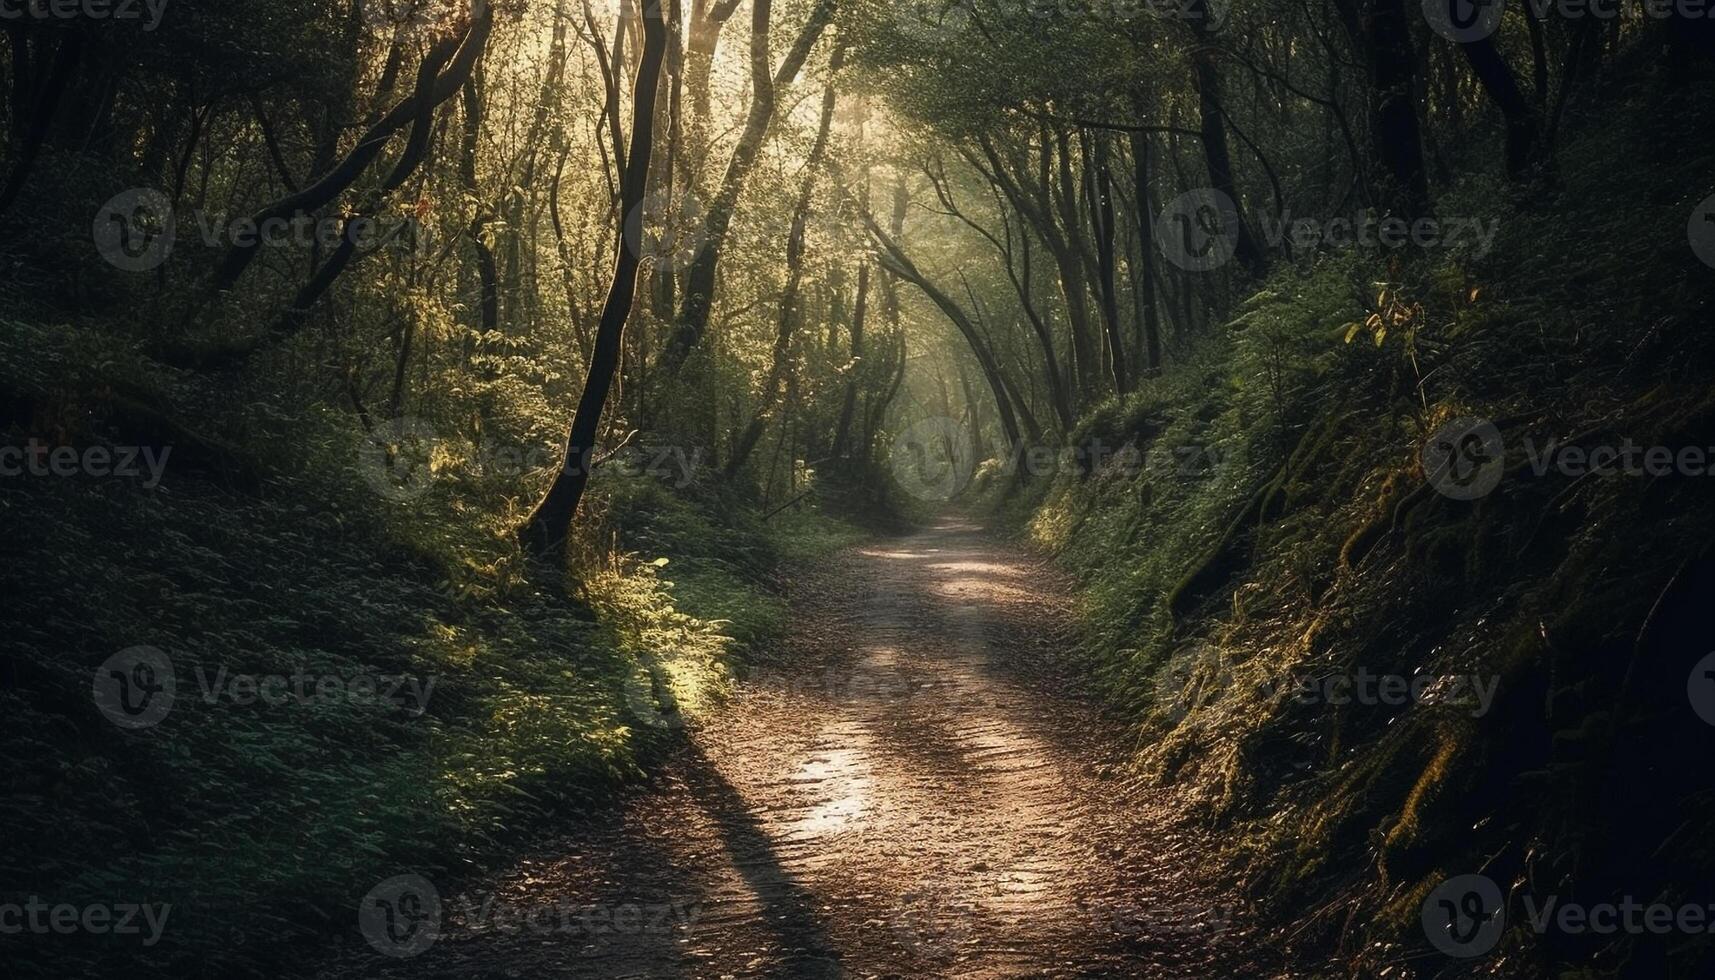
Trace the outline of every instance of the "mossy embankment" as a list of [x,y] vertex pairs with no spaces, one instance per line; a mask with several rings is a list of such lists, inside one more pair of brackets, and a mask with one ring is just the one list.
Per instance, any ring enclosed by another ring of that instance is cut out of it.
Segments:
[[[616,786],[642,777],[680,735],[662,699],[690,718],[720,699],[736,661],[773,641],[786,619],[772,576],[781,556],[835,546],[858,532],[809,512],[783,515],[766,526],[742,503],[723,499],[690,472],[650,475],[618,464],[602,469],[577,540],[575,593],[554,595],[523,576],[508,531],[541,479],[466,439],[444,410],[434,437],[401,447],[365,433],[350,414],[176,372],[150,360],[108,325],[0,323],[0,388],[7,392],[4,445],[66,447],[113,461],[130,446],[166,459],[155,485],[142,465],[133,476],[19,472],[0,479],[6,541],[0,643],[0,717],[6,748],[4,893],[7,901],[84,905],[171,904],[159,942],[144,949],[136,936],[29,936],[31,956],[6,956],[13,975],[131,972],[189,975],[277,975],[304,947],[354,941],[358,900],[380,880],[408,871],[450,884],[539,833],[599,811]],[[91,693],[105,660],[142,646],[165,654],[177,686],[171,710],[150,727],[127,731],[104,717]],[[395,485],[386,454],[422,451],[424,470]],[[553,447],[536,432],[488,432],[489,444]]]
[[[1715,778],[1706,764],[1715,736],[1687,699],[1692,667],[1715,647],[1707,606],[1715,584],[1715,374],[1715,274],[1687,247],[1687,218],[1715,187],[1709,92],[1657,92],[1651,79],[1616,80],[1617,124],[1567,133],[1556,182],[1523,190],[1475,177],[1441,192],[1438,212],[1499,222],[1493,250],[1386,255],[1331,252],[1286,261],[1164,374],[1086,418],[1071,441],[1091,461],[988,499],[1084,582],[1087,638],[1070,659],[1093,672],[1116,708],[1136,720],[1136,778],[1173,786],[1228,840],[1227,860],[1291,945],[1334,956],[1359,976],[1540,975],[1709,976],[1715,956],[1707,935],[1533,933],[1523,903],[1715,902]],[[1443,879],[1485,874],[1506,894],[1511,927],[1488,957],[1454,960],[1431,949],[1418,918],[1425,895]],[[1424,449],[1458,417],[1490,420],[1505,444],[1496,487],[1484,495],[1436,492]],[[1475,679],[1490,694],[1398,700],[1355,696],[1352,684],[1383,676]],[[1646,446],[1673,452],[1668,472],[1644,460]],[[1636,446],[1629,467],[1595,451]]]

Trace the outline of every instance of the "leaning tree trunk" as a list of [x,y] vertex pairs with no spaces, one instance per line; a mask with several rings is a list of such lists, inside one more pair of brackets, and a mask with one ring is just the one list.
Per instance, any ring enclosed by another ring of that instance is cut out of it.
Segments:
[[999,420],[1010,451],[1016,451],[1023,445],[1017,419],[997,362],[980,332],[965,311],[953,300],[924,276],[892,237],[886,234],[867,213],[864,218],[872,237],[879,246],[878,261],[892,274],[918,287],[954,324],[967,341],[983,372],[996,404]]
[[832,0],[820,0],[776,74],[770,72],[769,35],[770,0],[754,0],[751,54],[752,101],[744,128],[735,147],[717,195],[706,210],[704,245],[685,274],[679,315],[660,366],[665,377],[675,377],[707,329],[719,265],[737,203],[769,129],[774,112],[776,87],[795,78],[832,15]]
[[1021,273],[1014,271],[1010,249],[1004,257],[1006,271],[1013,284],[1022,309],[1037,339],[1044,362],[1044,370],[1050,399],[1062,432],[1070,432],[1075,426],[1075,417],[1070,396],[1067,391],[1067,380],[1062,372],[1056,352],[1051,327],[1035,304],[1033,292],[1033,276],[1029,232],[1026,219],[1021,216],[1020,248],[1022,267]]
[[[415,123],[425,108],[434,108],[459,93],[486,47],[493,23],[493,6],[483,3],[463,38],[442,42],[425,55],[425,65],[447,64],[446,71],[430,75],[433,81],[393,107],[367,130],[360,140],[332,170],[306,188],[267,205],[250,218],[256,226],[309,213],[327,205],[359,179],[396,133]],[[212,289],[223,292],[232,288],[258,254],[262,240],[255,238],[229,247],[217,266],[212,277]]]
[[1267,259],[1249,226],[1236,184],[1220,97],[1221,74],[1217,65],[1213,40],[1206,26],[1198,26],[1200,47],[1193,55],[1195,88],[1198,99],[1201,138],[1210,179],[1210,187],[1226,196],[1236,210],[1236,227],[1235,255],[1254,278],[1261,279],[1267,272]]
[[1506,165],[1509,178],[1516,181],[1526,177],[1536,151],[1540,129],[1539,116],[1519,88],[1513,73],[1490,37],[1459,45],[1485,91],[1500,110],[1506,124]]
[[222,367],[230,365],[292,335],[305,324],[316,305],[353,263],[363,259],[358,250],[358,236],[352,232],[357,222],[371,217],[379,210],[385,198],[405,184],[426,159],[431,144],[436,103],[429,99],[441,61],[429,57],[420,68],[412,102],[418,108],[406,145],[379,187],[343,222],[339,245],[298,291],[289,307],[267,332],[240,343],[205,352],[198,360],[203,367]]
[[1056,220],[1049,174],[1051,146],[1044,135],[1042,152],[1034,182],[1028,186],[1024,182],[1027,175],[1014,176],[1008,169],[995,144],[985,136],[978,141],[989,168],[984,170],[973,155],[965,156],[973,166],[999,186],[1016,213],[1035,230],[1049,252],[1058,273],[1057,279],[1067,312],[1070,363],[1066,365],[1061,384],[1080,404],[1089,395],[1088,389],[1075,383],[1085,363],[1093,357],[1088,340],[1090,334],[1082,263]]
[[[1056,261],[1062,266],[1062,277],[1077,285],[1066,287],[1077,291],[1079,309],[1083,311],[1083,299],[1088,281],[1100,278],[1089,258],[1090,251],[1081,231],[1081,219],[1077,204],[1077,187],[1073,177],[1069,134],[1062,130],[1053,144],[1043,137],[1044,166],[1051,146],[1056,147],[1056,171],[1059,193],[1055,196],[1045,170],[1039,171],[1045,195],[1054,199],[1065,243],[1064,250],[1056,253]],[[1102,374],[1100,342],[1084,317],[1072,316],[1074,328],[1072,348],[1080,393],[1088,396],[1097,390]]]
[[[566,460],[547,494],[518,533],[520,544],[533,559],[542,560],[563,557],[573,521],[593,468],[595,444],[605,404],[617,370],[625,326],[634,302],[639,270],[640,249],[628,242],[618,249],[616,266],[598,328],[584,389],[570,427],[564,454]],[[641,205],[646,192],[653,139],[652,122],[667,34],[661,4],[650,0],[643,5],[644,44],[634,87],[632,138],[622,186],[619,218],[621,235],[625,218]]]

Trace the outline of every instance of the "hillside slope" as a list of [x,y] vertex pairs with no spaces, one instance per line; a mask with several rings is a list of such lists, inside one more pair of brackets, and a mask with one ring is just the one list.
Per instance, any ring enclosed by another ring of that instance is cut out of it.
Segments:
[[[1071,660],[1096,672],[1118,709],[1138,721],[1137,778],[1177,785],[1232,841],[1230,859],[1293,943],[1355,962],[1371,976],[1558,975],[1572,963],[1601,976],[1709,976],[1715,949],[1701,930],[1595,932],[1531,924],[1526,913],[1547,903],[1710,904],[1715,785],[1710,772],[1715,696],[1693,668],[1715,647],[1707,606],[1715,578],[1715,405],[1714,272],[1687,246],[1688,219],[1712,188],[1711,99],[1637,78],[1618,80],[1624,126],[1569,134],[1557,186],[1521,191],[1473,178],[1441,194],[1438,212],[1499,222],[1495,247],[1393,257],[1347,251],[1308,255],[1273,274],[1193,356],[1081,425],[1076,463],[1015,493],[997,481],[988,494],[1086,584],[1088,638]],[[1421,918],[1447,880],[1476,873],[1493,881],[1507,921],[1454,957],[1433,946]]]

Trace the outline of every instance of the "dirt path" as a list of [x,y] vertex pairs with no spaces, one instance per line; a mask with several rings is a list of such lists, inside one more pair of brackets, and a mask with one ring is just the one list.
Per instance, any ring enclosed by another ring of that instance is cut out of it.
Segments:
[[1033,677],[1065,632],[1066,591],[1052,571],[951,519],[919,534],[849,551],[794,585],[795,632],[789,666],[751,678],[731,707],[703,727],[655,786],[629,800],[619,821],[566,840],[463,896],[446,896],[443,935],[426,953],[391,964],[401,976],[871,977],[1131,976],[1160,978],[1273,977],[1230,896],[1198,879],[1199,839],[1170,819],[1164,802],[1106,779],[1120,747],[1086,704],[1050,691]]

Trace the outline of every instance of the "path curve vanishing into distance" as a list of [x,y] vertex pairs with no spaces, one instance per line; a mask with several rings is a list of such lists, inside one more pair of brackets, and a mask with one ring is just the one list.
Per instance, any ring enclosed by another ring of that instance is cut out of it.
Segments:
[[444,896],[445,925],[437,942],[418,956],[364,963],[364,975],[424,977],[1057,977],[1239,978],[1291,976],[1278,958],[1262,950],[1235,895],[1208,875],[1202,836],[1160,795],[1111,777],[1124,756],[1120,733],[1088,703],[1044,681],[1050,655],[1070,636],[1070,590],[1055,570],[960,519],[950,518],[912,535],[869,543],[801,571],[790,589],[795,625],[781,664],[752,673],[730,704],[705,721],[654,783],[627,796],[613,819],[579,830],[458,895]]

